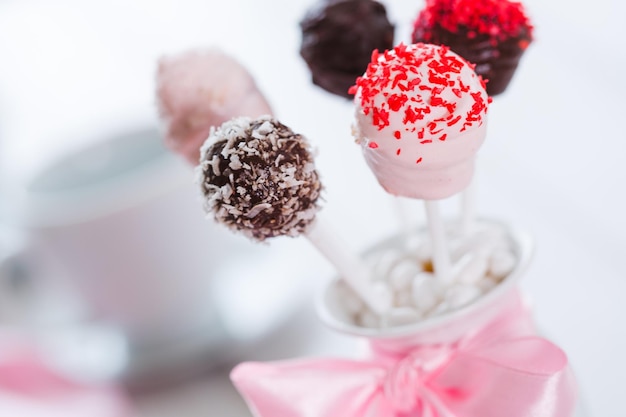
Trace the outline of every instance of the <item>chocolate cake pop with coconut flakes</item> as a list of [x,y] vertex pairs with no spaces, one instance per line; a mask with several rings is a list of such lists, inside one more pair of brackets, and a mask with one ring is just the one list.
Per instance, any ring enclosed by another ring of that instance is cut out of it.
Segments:
[[214,129],[202,147],[198,176],[204,199],[204,207],[207,213],[212,213],[217,221],[258,241],[277,236],[297,236],[305,232],[314,219],[319,208],[318,201],[322,188],[307,139],[268,115],[255,119],[245,117],[235,118]]
[[198,179],[204,199],[204,208],[207,213],[212,213],[217,221],[257,241],[279,236],[295,236],[303,235],[334,265],[342,277],[376,313],[382,314],[391,305],[391,293],[386,286],[374,286],[369,280],[370,272],[356,255],[347,250],[333,230],[317,218],[321,186],[308,140],[270,116],[263,116],[256,119],[243,117],[232,119],[213,130],[201,149],[201,161],[197,169]]

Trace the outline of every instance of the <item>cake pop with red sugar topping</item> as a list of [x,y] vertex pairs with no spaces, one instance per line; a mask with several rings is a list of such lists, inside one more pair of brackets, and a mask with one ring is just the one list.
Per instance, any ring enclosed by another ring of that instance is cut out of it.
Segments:
[[400,45],[381,54],[374,53],[367,70],[352,89],[355,94],[356,113],[353,132],[357,142],[361,144],[366,161],[385,190],[392,194],[412,198],[435,200],[451,196],[465,188],[469,183],[473,174],[475,154],[483,142],[486,134],[486,116],[490,99],[486,94],[484,80],[474,72],[472,65],[446,47],[427,44]]
[[521,3],[507,0],[427,0],[425,8],[421,10],[413,26],[412,41],[446,45],[455,52],[476,65],[475,71],[487,81],[487,91],[490,96],[498,95],[505,91],[513,76],[521,57],[532,40],[533,28]]

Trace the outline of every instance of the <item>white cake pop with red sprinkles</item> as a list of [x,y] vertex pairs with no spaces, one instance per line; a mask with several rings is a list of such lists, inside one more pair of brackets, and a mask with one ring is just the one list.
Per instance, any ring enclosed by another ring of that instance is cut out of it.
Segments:
[[446,47],[420,43],[411,45],[401,44],[381,54],[374,51],[370,65],[364,75],[358,78],[351,90],[355,95],[356,112],[353,130],[357,142],[361,144],[366,161],[385,190],[392,194],[412,198],[434,200],[448,197],[464,189],[469,183],[473,175],[475,154],[483,142],[486,134],[486,120],[488,105],[491,101],[485,90],[485,82],[475,72],[472,65]]

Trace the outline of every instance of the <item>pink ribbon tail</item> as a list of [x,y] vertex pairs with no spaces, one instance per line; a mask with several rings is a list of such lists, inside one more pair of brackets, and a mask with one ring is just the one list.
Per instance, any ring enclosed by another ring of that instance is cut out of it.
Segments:
[[441,368],[430,380],[430,384],[436,386],[440,397],[455,416],[464,417],[476,416],[487,417],[571,417],[576,403],[577,395],[577,385],[568,364],[567,356],[560,348],[545,339],[530,336],[505,341],[486,347],[469,351],[458,351],[446,366]]
[[386,372],[385,368],[348,360],[299,360],[270,363],[261,363],[249,362],[238,365],[231,373],[231,379],[236,387],[243,396],[254,415],[258,417],[311,417],[315,416],[334,417],[366,416],[367,409],[380,393],[379,381],[384,378]]

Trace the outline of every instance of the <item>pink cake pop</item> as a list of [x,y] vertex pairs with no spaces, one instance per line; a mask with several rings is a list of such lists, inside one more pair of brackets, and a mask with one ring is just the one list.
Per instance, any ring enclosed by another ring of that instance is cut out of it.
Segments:
[[486,130],[486,117],[488,105],[491,101],[485,90],[485,83],[474,71],[472,65],[446,47],[419,43],[407,46],[402,44],[382,54],[373,53],[372,60],[366,72],[351,89],[355,93],[356,119],[353,129],[356,140],[361,144],[366,161],[383,187],[391,194],[413,198],[432,200],[448,197],[464,189],[469,183],[473,174],[475,153],[484,141]]
[[240,116],[254,117],[271,113],[271,109],[249,72],[235,60],[216,48],[200,51],[192,51],[173,56],[165,57],[159,61],[157,76],[157,98],[160,116],[165,125],[166,133],[165,144],[173,151],[183,156],[193,165],[198,164],[200,154],[199,149],[209,134],[211,126],[218,126],[233,117]]

